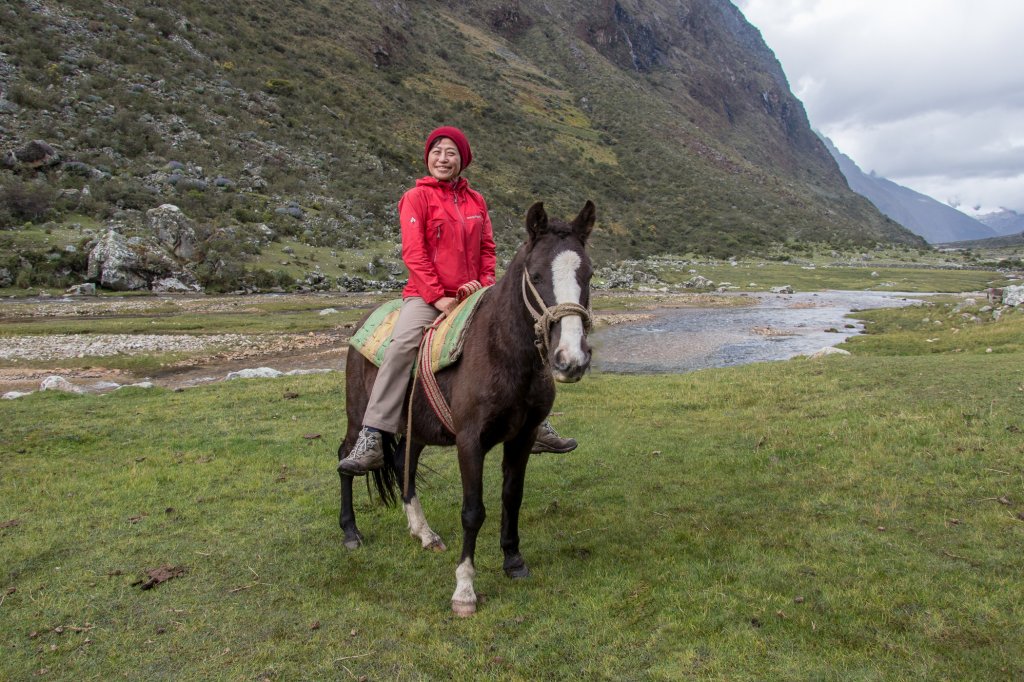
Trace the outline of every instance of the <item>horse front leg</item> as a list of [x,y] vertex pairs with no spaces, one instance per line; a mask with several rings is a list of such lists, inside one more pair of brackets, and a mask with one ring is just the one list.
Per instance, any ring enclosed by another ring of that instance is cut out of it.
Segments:
[[515,579],[529,577],[529,570],[520,552],[519,517],[523,495],[526,469],[533,440],[531,431],[524,438],[520,437],[506,443],[504,447],[501,533],[501,546],[504,553],[503,570],[508,577]]
[[465,439],[460,438],[458,444],[460,470],[463,487],[463,504],[462,509],[463,543],[462,552],[456,574],[457,585],[452,597],[452,610],[457,616],[465,617],[475,614],[477,607],[477,598],[473,583],[475,576],[474,557],[477,538],[486,516],[483,500],[483,466],[484,454],[477,440],[467,444]]
[[363,544],[363,537],[356,525],[353,504],[353,476],[339,472],[341,483],[341,507],[339,519],[340,526],[344,533],[344,546],[349,549],[357,549]]
[[[403,506],[407,517],[409,531],[411,536],[420,540],[423,548],[437,552],[442,552],[448,550],[440,536],[429,527],[416,492],[416,476],[418,460],[425,446],[413,441],[409,451],[408,490],[403,490]],[[406,463],[405,438],[400,441],[395,455],[397,462],[396,468],[399,473],[399,484],[404,486],[405,467]]]

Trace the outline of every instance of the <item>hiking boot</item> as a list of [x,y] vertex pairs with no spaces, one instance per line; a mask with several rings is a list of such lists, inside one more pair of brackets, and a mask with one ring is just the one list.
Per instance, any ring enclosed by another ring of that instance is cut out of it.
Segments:
[[578,444],[575,439],[560,437],[551,425],[549,421],[545,419],[539,427],[536,440],[531,449],[531,453],[541,453],[545,452],[556,453],[566,453],[570,452],[576,448]]
[[340,461],[337,468],[342,473],[354,476],[364,475],[369,471],[381,468],[384,462],[384,455],[382,441],[382,433],[378,431],[372,431],[363,426],[360,432],[356,443],[349,454]]

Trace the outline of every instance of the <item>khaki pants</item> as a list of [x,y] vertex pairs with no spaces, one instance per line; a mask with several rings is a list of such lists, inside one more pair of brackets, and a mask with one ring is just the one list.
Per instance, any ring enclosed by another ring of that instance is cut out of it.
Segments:
[[418,296],[404,299],[395,327],[392,341],[385,352],[385,356],[374,383],[362,425],[376,428],[389,433],[397,433],[403,426],[401,418],[402,406],[411,376],[411,370],[415,361],[419,344],[425,329],[436,320],[441,312]]

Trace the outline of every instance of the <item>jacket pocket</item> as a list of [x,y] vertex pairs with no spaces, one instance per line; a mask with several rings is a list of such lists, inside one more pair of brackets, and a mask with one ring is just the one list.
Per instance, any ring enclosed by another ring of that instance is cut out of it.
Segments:
[[426,232],[426,240],[430,246],[431,254],[431,259],[436,265],[441,246],[442,239],[445,237],[444,219],[433,219],[428,221]]

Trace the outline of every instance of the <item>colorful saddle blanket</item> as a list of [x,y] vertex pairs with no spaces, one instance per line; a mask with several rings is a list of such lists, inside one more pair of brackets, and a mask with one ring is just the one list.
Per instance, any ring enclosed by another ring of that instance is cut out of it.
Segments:
[[[457,362],[462,353],[465,333],[486,287],[470,295],[438,324],[430,349],[430,368],[435,373]],[[350,345],[380,368],[386,349],[391,342],[394,326],[397,321],[402,302],[400,298],[385,303],[376,309],[350,339]]]

